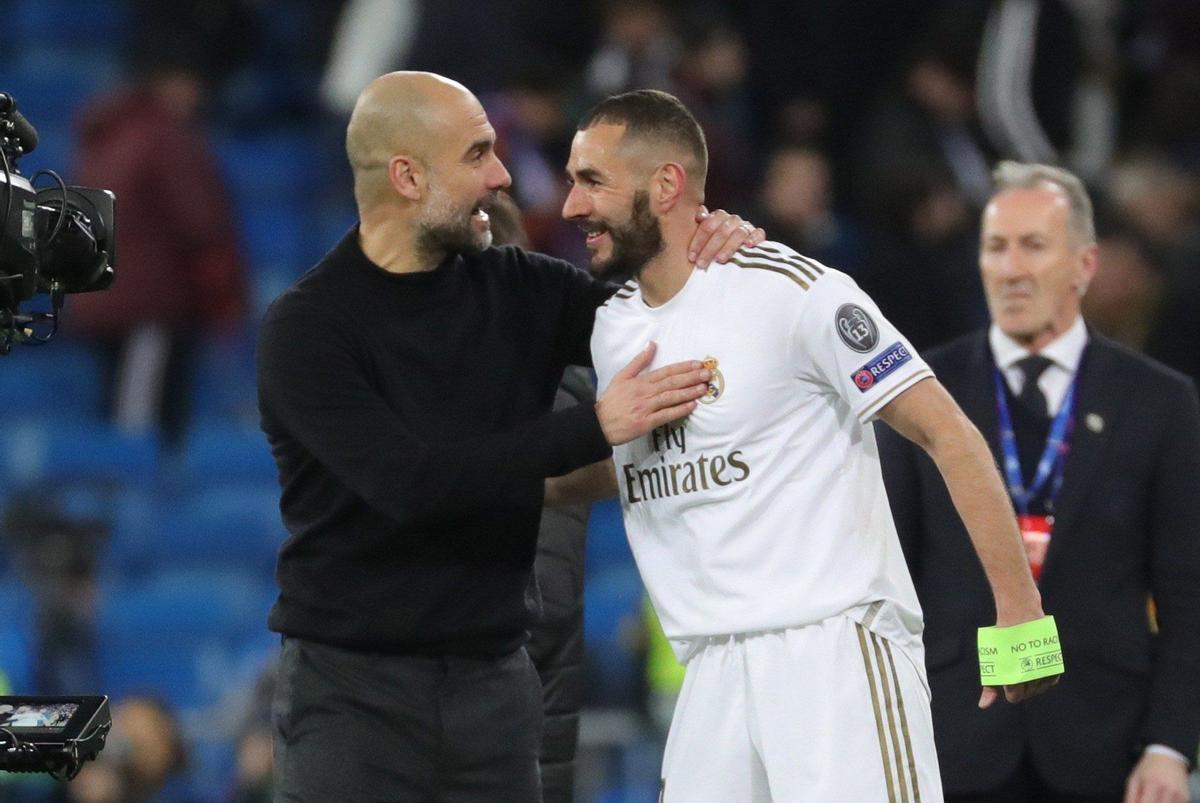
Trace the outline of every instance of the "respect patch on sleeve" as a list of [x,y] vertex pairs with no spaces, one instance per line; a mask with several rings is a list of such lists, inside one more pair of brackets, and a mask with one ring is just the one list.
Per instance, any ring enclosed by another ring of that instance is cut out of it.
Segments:
[[866,392],[897,369],[912,359],[912,355],[906,346],[897,341],[851,375],[852,380],[860,392]]

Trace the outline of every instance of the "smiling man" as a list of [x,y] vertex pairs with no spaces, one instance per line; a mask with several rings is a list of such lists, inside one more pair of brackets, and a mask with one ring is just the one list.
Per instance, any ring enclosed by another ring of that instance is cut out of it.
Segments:
[[[1055,612],[1068,669],[1055,693],[1031,701],[1021,709],[977,710],[962,699],[975,680],[975,650],[961,638],[966,623],[990,615],[991,600],[979,590],[980,566],[960,542],[962,533],[948,496],[933,468],[908,443],[883,431],[880,441],[889,499],[926,617],[926,641],[934,723],[947,800],[975,803],[1010,801],[1187,801],[1186,772],[1200,733],[1200,534],[1200,407],[1190,380],[1089,330],[1080,314],[1081,299],[1099,267],[1091,203],[1081,182],[1067,171],[1042,165],[1003,162],[995,172],[996,189],[983,213],[979,263],[993,324],[989,330],[956,341],[926,355],[942,382],[985,435],[1006,475],[1030,564],[1047,608]],[[1147,599],[1153,599],[1156,616],[1147,615]]]
[[[889,514],[870,421],[880,418],[928,450],[954,494],[962,516],[989,576],[979,585],[995,594],[992,622],[1010,626],[1041,619],[1042,612],[1004,491],[985,444],[911,347],[848,276],[773,242],[742,249],[724,271],[697,271],[688,255],[696,208],[703,200],[708,157],[703,133],[686,107],[665,92],[637,91],[606,99],[585,116],[573,141],[567,172],[573,184],[562,213],[585,230],[594,268],[632,276],[598,312],[591,348],[601,391],[622,378],[621,365],[648,340],[657,340],[663,363],[685,354],[703,355],[712,375],[698,407],[614,449],[613,462],[628,539],[655,610],[686,672],[663,758],[662,801],[931,801],[941,798],[921,644],[921,614]],[[1043,677],[1007,686],[1009,700],[1023,699],[1053,683]],[[963,699],[990,706],[1000,691],[977,688]],[[975,628],[964,624],[960,638],[972,638]]]
[[[512,247],[492,248],[487,208],[510,178],[495,152],[495,133],[479,101],[460,84],[430,73],[398,72],[382,76],[363,90],[349,122],[346,141],[361,222],[269,308],[257,347],[260,418],[279,467],[282,516],[289,533],[277,557],[278,598],[268,625],[284,636],[274,703],[276,799],[292,801],[440,800],[539,801],[540,682],[523,645],[541,607],[531,578],[544,485],[548,479],[607,457],[611,447],[691,411],[711,374],[693,359],[646,372],[655,349],[644,347],[596,403],[550,412],[564,365],[589,363],[588,342],[596,309],[614,290],[567,263]],[[697,254],[735,248],[756,233],[720,212],[698,225]]]

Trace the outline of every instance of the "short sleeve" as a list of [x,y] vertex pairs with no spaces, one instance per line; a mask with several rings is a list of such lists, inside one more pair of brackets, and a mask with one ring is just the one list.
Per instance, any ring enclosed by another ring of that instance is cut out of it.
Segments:
[[796,318],[792,352],[800,375],[828,386],[845,401],[861,423],[870,422],[884,406],[918,381],[934,375],[908,341],[882,314],[871,298],[847,276],[830,271],[812,285]]

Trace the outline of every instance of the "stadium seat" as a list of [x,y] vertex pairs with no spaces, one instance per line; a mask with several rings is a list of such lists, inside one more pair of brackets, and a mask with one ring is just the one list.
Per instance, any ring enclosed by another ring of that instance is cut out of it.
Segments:
[[49,486],[71,482],[147,484],[156,480],[159,464],[159,442],[153,433],[126,434],[105,422],[26,420],[7,421],[5,436],[0,442],[0,486],[17,487]]
[[636,706],[638,694],[643,685],[639,676],[640,662],[633,649],[632,638],[641,626],[643,587],[636,569],[631,564],[613,566],[588,576],[585,585],[584,620],[585,642],[585,665],[588,704],[600,706]]
[[[3,78],[5,91],[16,97],[19,110],[39,131],[39,147],[29,156],[30,164],[55,169],[70,183],[70,155],[74,142],[72,128],[84,106],[92,99],[115,84],[120,77],[116,61],[99,52],[49,47],[25,50],[14,58],[11,68]],[[54,150],[61,160],[49,162],[43,157]],[[26,164],[22,161],[22,172],[27,174]]]
[[188,640],[215,637],[235,641],[258,629],[266,616],[266,588],[271,578],[262,578],[255,572],[224,568],[178,568],[163,568],[142,579],[104,585],[99,624],[102,640],[112,642],[147,643],[158,640]]
[[264,203],[265,198],[260,197],[259,203],[248,208],[248,213],[240,216],[241,236],[249,261],[252,275],[267,273],[286,273],[293,279],[309,267],[312,261],[306,249],[306,238],[308,222],[307,207],[293,203],[281,203],[282,199],[275,199],[269,203]]
[[271,580],[278,548],[286,535],[278,509],[278,492],[274,484],[236,482],[192,489],[168,500],[149,528],[139,521],[127,528],[116,528],[110,550],[111,565],[127,578],[142,575],[164,565],[179,568],[212,569],[228,568],[251,571],[265,583]]
[[262,485],[276,486],[277,469],[266,437],[258,428],[208,421],[192,429],[186,439],[182,456],[185,475],[192,484],[219,484],[248,481]]
[[[253,327],[247,326],[234,333],[208,336],[200,340],[192,370],[191,412],[196,428],[204,428],[211,424],[227,427],[234,426],[257,431],[258,419],[254,356],[256,334]],[[265,444],[260,433],[259,440]]]
[[655,803],[660,800],[660,791],[657,783],[652,784],[624,785],[604,788],[594,799],[594,803]]
[[115,53],[127,42],[130,22],[128,4],[93,0],[15,0],[6,8],[11,8],[11,19],[6,20],[6,46],[30,43],[29,50],[54,46],[94,47],[105,44]]
[[32,686],[33,615],[32,602],[28,591],[16,576],[7,572],[0,580],[0,610],[5,611],[0,623],[0,668],[13,694],[29,693]]
[[610,499],[593,504],[589,517],[585,567],[588,576],[602,572],[614,566],[633,566],[633,558],[625,535],[619,500]]
[[253,278],[252,289],[252,307],[254,314],[260,317],[264,314],[272,302],[287,289],[298,278],[289,270],[266,270],[258,272]]
[[170,569],[158,572],[148,579],[124,583],[105,584],[99,619],[101,673],[107,693],[116,696],[137,693],[158,693],[179,709],[202,708],[214,704],[232,682],[245,682],[243,644],[262,635],[271,598],[271,588],[250,572]]
[[[101,393],[101,365],[95,352],[85,345],[56,340],[46,347],[16,347],[11,354],[0,359],[0,374],[3,378],[4,419],[27,418],[48,421],[84,421],[101,422],[104,403]],[[44,309],[43,298],[31,303],[31,308]]]
[[314,179],[311,166],[323,153],[322,144],[318,138],[302,130],[286,130],[254,135],[218,134],[214,136],[214,145],[224,169],[224,174],[233,189],[235,204],[247,214],[260,214],[267,210],[293,207],[297,199],[308,198],[313,193]]

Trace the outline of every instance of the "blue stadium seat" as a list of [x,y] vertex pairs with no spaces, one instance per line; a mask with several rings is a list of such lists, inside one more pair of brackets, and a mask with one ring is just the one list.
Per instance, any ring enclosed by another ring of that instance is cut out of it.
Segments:
[[0,580],[0,609],[5,613],[0,620],[0,669],[8,683],[12,694],[26,693],[32,688],[33,612],[29,592],[13,574],[7,572]]
[[117,644],[135,644],[157,641],[181,641],[219,638],[234,642],[259,629],[266,616],[268,606],[265,602],[270,581],[254,572],[235,569],[171,568],[160,569],[144,579],[105,584],[100,609],[99,626],[102,640]]
[[248,683],[243,644],[262,636],[273,589],[249,573],[238,571],[164,570],[145,580],[105,585],[99,619],[101,676],[107,693],[116,696],[145,692],[159,694],[179,709],[205,708],[217,702],[232,683]]
[[657,783],[650,784],[623,785],[615,787],[608,787],[600,791],[592,803],[655,803],[660,800],[660,791]]
[[224,484],[249,481],[259,486],[270,485],[278,493],[276,486],[277,470],[265,435],[258,428],[208,421],[193,428],[186,439],[182,456],[185,475],[192,484]]
[[637,694],[641,684],[638,675],[639,663],[630,643],[630,635],[642,626],[643,587],[636,569],[631,565],[615,565],[589,576],[585,583],[584,622],[585,640],[585,664],[588,704],[602,706],[632,706],[637,704]]
[[[79,114],[89,101],[119,81],[120,73],[115,61],[96,51],[80,51],[70,48],[42,47],[25,51],[16,58],[4,78],[5,90],[16,98],[20,111],[39,131],[39,146],[29,158],[33,162],[44,156],[43,149],[62,148],[68,151],[73,143],[71,132]],[[49,164],[38,161],[38,166],[55,168],[66,178],[69,165],[65,160]]]
[[[52,178],[44,176],[35,178],[35,174],[42,169],[52,170],[60,176],[68,186],[74,184],[72,177],[75,141],[75,136],[67,124],[53,120],[39,121],[33,122],[38,130],[39,143],[36,149],[30,154],[20,157],[18,164],[18,172],[33,183],[36,190],[57,185]],[[37,309],[48,309],[49,305],[43,302],[38,302]],[[70,319],[69,299],[64,320]],[[25,104],[21,101],[20,106],[24,109]],[[27,349],[18,353],[29,353]]]
[[313,264],[335,246],[358,221],[358,213],[352,197],[344,198],[331,198],[317,208],[315,218],[307,230],[307,244],[306,250]]
[[273,301],[277,298],[295,281],[296,277],[291,271],[262,271],[254,276],[252,286],[252,309],[255,315],[261,318]]
[[308,211],[306,207],[292,203],[283,203],[281,199],[268,199],[261,195],[258,203],[248,207],[242,206],[243,213],[239,215],[242,241],[245,247],[252,274],[273,273],[285,273],[293,279],[309,267],[313,261],[307,247]]
[[88,420],[100,423],[105,402],[102,397],[101,366],[97,354],[86,345],[55,340],[49,346],[23,348],[18,346],[8,357],[0,358],[0,382],[3,388],[5,418],[30,418],[55,421]]
[[178,568],[214,569],[224,567],[254,572],[264,582],[271,582],[278,548],[287,535],[278,513],[279,492],[274,483],[248,483],[243,481],[201,488],[186,493],[163,511],[154,531],[142,531],[144,539],[139,549],[114,541],[112,557],[120,569],[131,573],[168,565]]
[[25,42],[25,48],[30,50],[58,45],[62,46],[93,47],[103,44],[117,51],[127,42],[130,25],[128,4],[103,0],[14,0],[11,4],[11,19],[6,21],[5,46],[20,46]]
[[159,567],[160,553],[153,550],[161,532],[165,497],[171,498],[163,489],[123,488],[118,490],[112,502],[109,520],[111,524],[110,538],[102,558],[101,569],[105,582],[123,583],[145,576]]
[[317,136],[301,129],[250,135],[233,135],[218,132],[214,136],[214,146],[225,171],[225,176],[233,190],[236,204],[249,215],[272,208],[293,207],[298,199],[311,197],[315,182],[317,187],[321,176],[314,176],[312,167],[324,154],[323,144]]
[[254,355],[255,332],[248,327],[244,330],[232,335],[212,336],[201,341],[192,370],[191,410],[197,428],[203,429],[213,424],[224,427],[234,426],[257,431],[258,417]]
[[633,559],[624,530],[619,500],[615,499],[608,499],[592,505],[589,517],[585,562],[587,576],[601,572],[614,566],[633,566]]
[[71,482],[147,484],[156,480],[159,464],[159,442],[153,433],[127,434],[108,424],[82,421],[25,420],[5,421],[5,438],[0,439],[0,486],[18,487],[45,486]]

